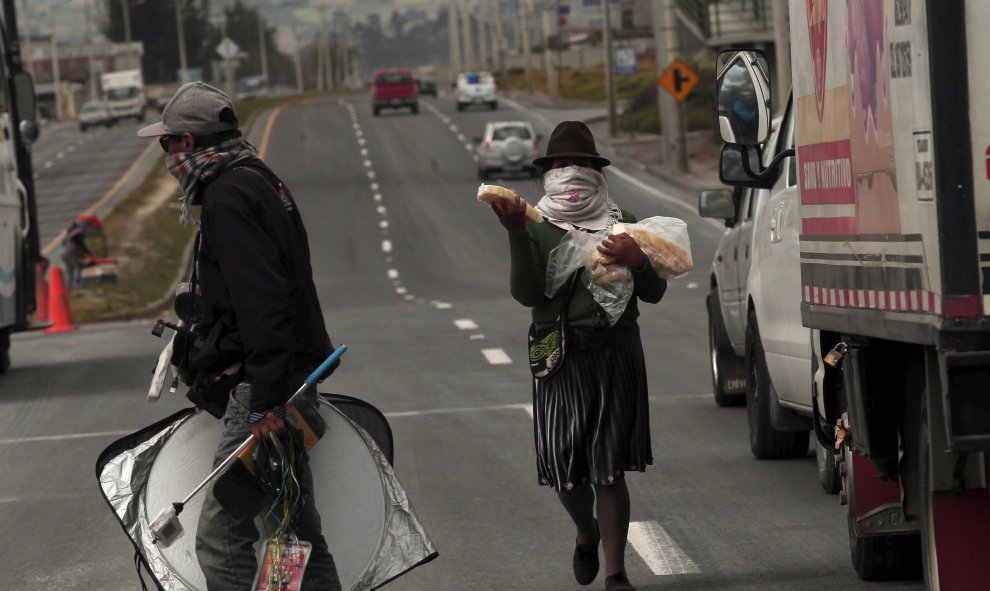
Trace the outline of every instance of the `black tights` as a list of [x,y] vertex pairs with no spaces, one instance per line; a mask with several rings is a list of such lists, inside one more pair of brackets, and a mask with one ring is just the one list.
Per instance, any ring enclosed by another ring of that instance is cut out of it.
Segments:
[[583,544],[593,543],[595,537],[595,513],[597,508],[598,525],[605,557],[605,572],[606,576],[624,571],[624,556],[630,518],[630,500],[628,490],[624,479],[620,479],[610,486],[596,485],[584,485],[576,487],[569,491],[558,491],[558,497],[577,527],[577,542]]

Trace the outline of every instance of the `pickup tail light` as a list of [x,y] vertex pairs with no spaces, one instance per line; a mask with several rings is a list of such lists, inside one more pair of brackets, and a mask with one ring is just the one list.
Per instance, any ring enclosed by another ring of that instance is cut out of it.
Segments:
[[491,149],[492,145],[490,141],[485,141],[482,145],[483,150],[487,151]]
[[539,138],[534,138],[533,141],[533,148],[534,150],[538,150],[539,148]]

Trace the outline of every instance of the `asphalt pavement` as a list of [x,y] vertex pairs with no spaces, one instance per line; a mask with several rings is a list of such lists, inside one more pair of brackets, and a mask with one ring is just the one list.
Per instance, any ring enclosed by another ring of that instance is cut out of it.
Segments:
[[[525,338],[530,314],[508,295],[508,251],[505,233],[490,210],[475,199],[478,181],[471,140],[489,120],[526,118],[547,138],[556,121],[594,115],[503,100],[500,110],[457,111],[450,99],[424,100],[419,115],[391,111],[373,118],[364,94],[311,102],[273,112],[265,159],[290,187],[306,220],[316,282],[332,339],[349,347],[340,368],[320,390],[356,396],[374,404],[388,416],[395,439],[395,471],[441,556],[387,585],[389,590],[451,590],[580,589],[570,574],[574,531],[551,491],[536,484]],[[823,494],[817,482],[814,454],[790,461],[757,462],[748,451],[745,409],[715,407],[709,378],[705,303],[708,267],[723,228],[695,214],[696,191],[665,180],[617,155],[607,173],[613,199],[639,216],[668,215],[686,220],[691,236],[695,270],[671,283],[663,302],[641,306],[641,323],[651,394],[650,413],[655,463],[645,474],[629,474],[633,524],[626,559],[630,579],[642,590],[726,590],[922,589],[919,581],[872,584],[858,581],[850,565],[845,515],[836,497]],[[162,343],[150,335],[151,322],[90,325],[67,335],[17,334],[12,348],[13,368],[0,379],[0,526],[0,568],[7,588],[22,590],[137,589],[129,543],[100,497],[93,469],[97,454],[116,437],[143,427],[188,404],[178,395],[151,405],[144,400],[151,370]],[[498,179],[534,204],[541,191],[533,179]],[[601,575],[590,589],[604,587]]]

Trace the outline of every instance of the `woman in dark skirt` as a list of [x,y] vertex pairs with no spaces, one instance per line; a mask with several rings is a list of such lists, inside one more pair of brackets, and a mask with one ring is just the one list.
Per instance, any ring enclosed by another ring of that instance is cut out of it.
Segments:
[[[550,378],[533,380],[534,420],[538,482],[553,488],[578,529],[573,556],[574,577],[582,586],[594,582],[599,570],[598,545],[602,545],[605,558],[605,588],[609,591],[633,591],[625,572],[624,555],[630,516],[630,499],[624,476],[629,471],[643,471],[652,462],[646,369],[638,325],[637,299],[656,304],[666,291],[666,281],[658,276],[633,238],[623,233],[609,236],[598,248],[604,265],[624,265],[631,270],[636,290],[614,326],[579,279],[567,305],[568,340],[564,363]],[[497,201],[491,205],[509,235],[511,259],[510,287],[513,298],[531,309],[536,330],[550,329],[561,310],[569,290],[562,288],[550,298],[544,295],[549,254],[570,231],[599,232],[619,222],[634,223],[637,218],[611,201],[602,170],[610,162],[597,153],[591,131],[580,121],[564,121],[550,135],[546,155],[533,161],[544,170],[543,184],[546,194],[536,206],[545,221],[526,224],[526,205],[517,197],[514,203]]]

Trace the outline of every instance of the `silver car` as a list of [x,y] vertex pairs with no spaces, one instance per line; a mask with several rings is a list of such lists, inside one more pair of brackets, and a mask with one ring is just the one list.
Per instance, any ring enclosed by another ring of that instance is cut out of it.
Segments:
[[106,105],[101,101],[90,101],[83,104],[78,115],[79,130],[85,132],[88,127],[99,126],[111,127],[115,123],[115,119],[110,113]]
[[508,122],[491,122],[486,125],[483,137],[475,138],[478,157],[478,175],[481,180],[488,180],[494,173],[524,173],[534,178],[540,175],[540,169],[532,165],[532,161],[537,154],[542,136],[537,134],[530,123],[523,121],[510,121]]

